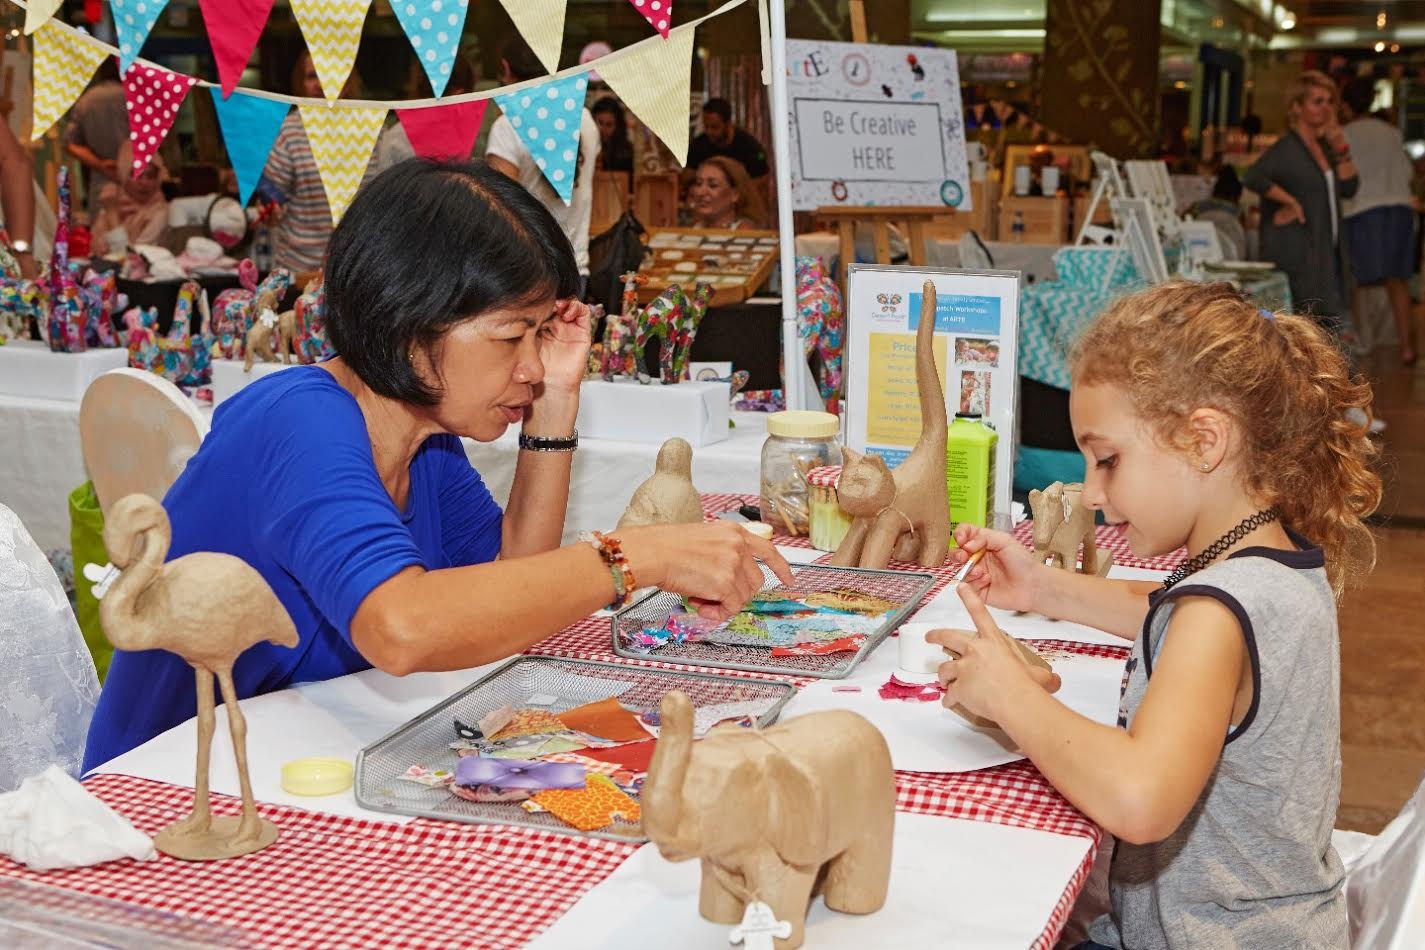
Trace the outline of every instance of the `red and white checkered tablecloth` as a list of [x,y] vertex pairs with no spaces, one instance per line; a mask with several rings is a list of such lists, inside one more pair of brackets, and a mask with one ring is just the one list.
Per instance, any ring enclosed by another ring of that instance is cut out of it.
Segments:
[[[452,946],[518,948],[545,929],[634,852],[636,845],[506,826],[477,826],[420,819],[404,824],[356,819],[264,803],[259,810],[282,829],[274,846],[245,858],[213,863],[182,862],[162,855],[150,863],[123,861],[93,867],[37,874],[0,857],[0,873],[240,930],[239,945],[267,948],[422,948]],[[1089,874],[1101,831],[1056,792],[1030,763],[1022,761],[969,773],[897,772],[898,804],[903,811],[991,822],[1085,838],[1092,844],[1031,950],[1050,950]],[[87,788],[149,835],[188,812],[192,790],[129,776],[99,775],[86,780]],[[612,656],[609,620],[589,618],[534,647],[533,652],[651,666],[667,665]],[[1124,563],[1169,570],[1173,560],[1140,561],[1127,556],[1120,539],[1101,533],[1100,540]],[[710,516],[749,501],[745,495],[707,495],[703,505]],[[1056,648],[1121,659],[1127,652],[1117,647],[1054,643]],[[215,813],[236,813],[236,800],[215,795]],[[937,569],[938,588],[949,582],[949,570]],[[806,545],[805,539],[778,538],[778,543]]]

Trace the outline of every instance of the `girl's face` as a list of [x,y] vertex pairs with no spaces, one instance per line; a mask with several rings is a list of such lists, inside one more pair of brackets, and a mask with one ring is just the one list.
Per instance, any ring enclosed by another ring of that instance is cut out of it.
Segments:
[[1329,90],[1312,85],[1302,100],[1295,104],[1294,109],[1300,122],[1313,129],[1323,128],[1334,118],[1336,109],[1334,97]]
[[539,354],[541,336],[546,334],[555,309],[553,298],[526,305],[493,310],[453,326],[432,350],[416,354],[416,366],[424,378],[435,377],[435,383],[445,391],[440,403],[431,410],[438,425],[445,431],[485,442],[496,440],[509,425],[521,423],[544,378],[544,367]]
[[1087,462],[1083,501],[1091,508],[1103,511],[1107,523],[1119,526],[1136,557],[1151,557],[1172,552],[1185,543],[1197,518],[1201,485],[1186,455],[1160,444],[1142,421],[1130,411],[1128,397],[1121,387],[1107,384],[1074,385],[1070,393],[1070,409],[1075,438]]
[[706,164],[698,169],[689,191],[690,208],[706,223],[716,223],[734,216],[738,193],[722,169],[716,165]]
[[601,140],[606,143],[613,137],[616,127],[616,120],[614,114],[607,112],[595,112],[594,116]]

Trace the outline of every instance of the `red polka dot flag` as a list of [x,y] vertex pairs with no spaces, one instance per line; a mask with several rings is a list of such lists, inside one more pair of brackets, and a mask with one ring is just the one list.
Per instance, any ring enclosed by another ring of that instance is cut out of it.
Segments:
[[178,111],[190,89],[196,84],[196,79],[156,67],[135,63],[124,74],[125,95],[133,154],[131,174],[136,178],[143,172],[174,122]]
[[671,24],[672,0],[628,0],[657,31],[663,38],[667,39]]

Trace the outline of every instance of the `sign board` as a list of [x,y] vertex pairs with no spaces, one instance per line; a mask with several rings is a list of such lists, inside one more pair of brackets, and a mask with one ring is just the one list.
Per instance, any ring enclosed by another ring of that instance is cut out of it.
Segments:
[[915,332],[918,327],[923,283],[930,279],[936,287],[936,364],[941,369],[948,414],[975,411],[997,432],[995,511],[1010,512],[1017,431],[1017,338],[1020,273],[1016,271],[987,271],[853,264],[849,269],[847,303],[845,443],[853,449],[880,455],[893,467],[908,455],[920,433],[921,423],[915,373]]
[[970,211],[971,203],[956,53],[952,50],[797,40],[787,42],[793,208],[807,211],[826,205],[947,206]]

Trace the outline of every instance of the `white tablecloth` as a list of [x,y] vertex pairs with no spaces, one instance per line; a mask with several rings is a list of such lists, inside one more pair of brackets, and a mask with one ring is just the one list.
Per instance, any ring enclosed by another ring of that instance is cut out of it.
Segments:
[[[991,255],[996,270],[1021,270],[1026,283],[1057,279],[1057,274],[1052,257],[1061,245],[1020,243],[990,241],[985,243]],[[803,234],[796,236],[796,253],[800,256],[819,256],[834,268],[839,258],[839,239],[835,233],[822,231]],[[928,266],[957,268],[961,266],[958,240],[930,239],[927,248]],[[858,242],[857,257],[870,259],[875,251],[868,242]]]
[[[87,480],[79,439],[77,402],[0,397],[0,502],[15,511],[42,549],[69,546],[68,492]],[[571,542],[580,530],[613,527],[637,485],[653,471],[658,444],[583,439],[574,461],[564,539]],[[764,414],[733,413],[735,427],[726,441],[694,449],[693,480],[699,491],[753,493],[759,490],[760,447],[766,435]],[[512,429],[493,444],[465,440],[466,453],[502,507],[509,496],[517,454],[517,432]]]

